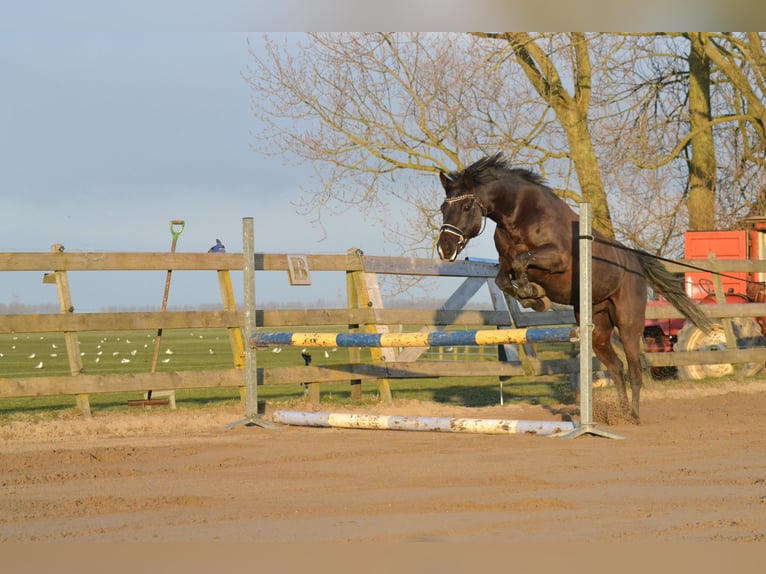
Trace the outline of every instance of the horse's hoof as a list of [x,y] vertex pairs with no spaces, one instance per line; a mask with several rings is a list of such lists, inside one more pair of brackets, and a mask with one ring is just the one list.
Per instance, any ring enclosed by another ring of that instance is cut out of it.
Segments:
[[550,300],[546,296],[541,298],[524,298],[518,300],[522,307],[526,308],[530,308],[538,312],[543,312],[548,310],[551,308],[551,304]]
[[541,285],[535,283],[525,282],[511,281],[511,286],[516,293],[519,299],[540,299],[545,297],[546,293],[544,289]]

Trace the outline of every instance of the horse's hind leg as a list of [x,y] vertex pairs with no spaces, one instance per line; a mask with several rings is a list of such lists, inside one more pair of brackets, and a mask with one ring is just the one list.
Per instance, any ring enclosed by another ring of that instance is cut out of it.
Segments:
[[641,338],[641,330],[639,325],[638,333],[636,333],[637,329],[628,329],[624,328],[620,331],[620,335],[628,366],[632,399],[632,415],[637,423],[639,420],[639,413],[640,393],[642,385],[643,373],[640,360]]
[[593,316],[594,326],[592,340],[593,350],[596,356],[606,367],[616,389],[621,408],[625,412],[629,412],[629,403],[624,376],[624,369],[623,364],[613,347],[611,343],[611,336],[613,331],[613,327],[610,319],[606,311]]

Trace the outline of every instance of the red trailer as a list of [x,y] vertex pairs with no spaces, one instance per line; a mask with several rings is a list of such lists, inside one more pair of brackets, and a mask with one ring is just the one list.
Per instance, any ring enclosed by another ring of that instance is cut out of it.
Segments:
[[[712,252],[717,259],[757,260],[766,259],[766,216],[745,219],[747,229],[731,231],[690,231],[685,234],[685,259],[707,260]],[[685,319],[647,320],[644,332],[645,352],[693,351],[698,350],[721,350],[727,348],[723,328],[719,325],[706,335]],[[739,273],[725,273],[721,279],[727,302],[736,303],[766,301],[766,273]],[[736,318],[731,321],[738,348],[766,346],[766,319]],[[691,365],[674,368],[652,368],[652,375],[659,378],[677,375],[681,378],[695,379],[728,375],[734,370],[731,364],[716,365]],[[686,293],[693,299],[703,304],[716,302],[716,298],[711,273],[690,271],[685,274]],[[765,367],[762,363],[742,364],[744,375],[754,375]],[[669,304],[662,299],[648,301],[648,306]]]

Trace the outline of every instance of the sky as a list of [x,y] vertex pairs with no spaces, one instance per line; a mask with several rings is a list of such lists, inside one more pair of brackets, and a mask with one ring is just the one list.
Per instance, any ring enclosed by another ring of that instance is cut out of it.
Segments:
[[[295,205],[304,191],[318,185],[309,166],[294,168],[287,158],[268,157],[252,149],[252,134],[260,128],[249,106],[250,90],[241,76],[249,62],[247,39],[257,51],[262,42],[262,33],[212,32],[46,32],[36,33],[0,32],[0,68],[3,74],[0,111],[0,188],[4,202],[0,214],[0,252],[48,252],[52,244],[61,243],[67,251],[170,251],[170,220],[183,219],[186,225],[176,244],[177,252],[205,252],[219,237],[231,252],[242,252],[242,218],[254,218],[256,251],[283,253],[344,253],[354,246],[371,255],[391,255],[381,229],[352,211],[325,220],[325,231],[311,224],[311,217],[299,214]],[[160,306],[164,288],[165,272],[69,272],[74,308],[90,312],[112,307]],[[255,284],[259,300],[301,300],[323,298],[345,300],[343,274],[315,273],[312,287],[289,287],[286,274],[269,273]],[[220,301],[215,273],[176,271],[171,280],[169,307],[208,304]],[[40,273],[4,272],[0,284],[0,303],[19,302],[30,305],[57,302],[55,287],[42,284]],[[492,257],[494,252],[475,248],[475,256]],[[236,293],[241,294],[242,277],[233,277]]]
[[[252,134],[260,128],[250,110],[248,88],[241,75],[248,64],[247,40],[258,51],[263,34],[247,30],[442,30],[514,28],[520,29],[581,27],[610,28],[650,26],[716,28],[718,24],[734,29],[739,22],[720,21],[720,4],[703,0],[710,10],[680,11],[663,1],[661,10],[640,4],[640,14],[623,13],[623,22],[593,20],[593,13],[612,17],[612,10],[580,10],[578,2],[556,11],[538,9],[514,0],[480,0],[470,4],[453,0],[393,0],[383,3],[360,3],[355,0],[286,0],[277,3],[237,0],[135,0],[128,2],[30,0],[4,5],[0,33],[0,252],[48,252],[53,243],[62,243],[67,251],[170,251],[169,221],[181,218],[187,223],[177,243],[178,252],[204,252],[220,237],[230,251],[241,252],[242,218],[254,217],[256,251],[288,253],[342,253],[355,246],[370,255],[392,255],[381,228],[352,211],[325,220],[327,234],[295,209],[302,193],[316,186],[310,166],[293,167],[287,158],[266,157],[251,149]],[[72,272],[69,277],[75,309],[90,312],[113,307],[160,307],[165,279],[165,272]],[[312,275],[312,287],[289,287],[286,275],[257,277],[258,301],[344,300],[344,278],[328,273]],[[42,282],[41,273],[1,272],[0,303],[57,304],[55,288]],[[168,302],[169,307],[215,304],[220,298],[214,273],[174,272]],[[465,255],[495,258],[490,225],[484,236],[468,245]],[[241,301],[242,277],[234,277],[235,292]],[[584,0],[585,5],[614,6],[610,1]],[[727,19],[738,11],[726,9]]]

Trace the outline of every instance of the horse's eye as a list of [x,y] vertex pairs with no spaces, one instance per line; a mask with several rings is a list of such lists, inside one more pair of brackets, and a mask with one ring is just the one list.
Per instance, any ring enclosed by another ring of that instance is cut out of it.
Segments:
[[466,203],[463,208],[463,211],[467,212],[471,210],[473,206],[472,204],[468,203]]

